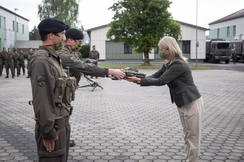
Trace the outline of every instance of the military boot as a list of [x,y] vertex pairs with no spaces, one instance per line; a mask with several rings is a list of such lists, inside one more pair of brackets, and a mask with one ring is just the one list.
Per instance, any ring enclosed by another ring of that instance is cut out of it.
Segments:
[[9,78],[8,74],[5,78]]

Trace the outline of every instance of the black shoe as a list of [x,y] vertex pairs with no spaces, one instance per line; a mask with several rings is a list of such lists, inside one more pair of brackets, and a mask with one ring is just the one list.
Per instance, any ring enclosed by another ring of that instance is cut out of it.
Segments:
[[14,78],[14,75],[11,77]]
[[9,78],[7,75],[5,78]]
[[28,78],[29,78],[29,76],[25,77]]
[[74,140],[70,140],[69,143],[71,148],[72,147],[76,145]]
[[19,77],[19,75],[16,76]]

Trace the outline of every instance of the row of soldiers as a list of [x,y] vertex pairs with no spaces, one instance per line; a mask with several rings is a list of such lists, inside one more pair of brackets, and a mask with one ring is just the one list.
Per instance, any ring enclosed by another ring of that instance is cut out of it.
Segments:
[[[27,65],[27,69],[31,56],[38,50],[30,48],[28,53],[26,55],[23,51],[23,49],[19,49],[19,53],[17,50],[14,50],[14,54],[11,49],[9,47],[7,52],[5,47],[3,47],[3,51],[1,52],[0,53],[0,78],[2,75],[2,73],[5,66],[6,73],[6,77],[4,78],[9,78],[9,68],[13,79],[15,76],[15,68],[17,71],[17,77],[19,77],[22,68],[23,74],[24,76],[25,74],[25,60],[26,58],[28,63]],[[29,75],[26,77],[29,78]]]

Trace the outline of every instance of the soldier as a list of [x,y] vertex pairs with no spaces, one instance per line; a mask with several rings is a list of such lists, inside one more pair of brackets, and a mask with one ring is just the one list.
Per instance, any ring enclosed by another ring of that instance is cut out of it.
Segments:
[[[70,103],[74,96],[74,86],[75,78],[68,78],[61,65],[61,61],[56,51],[64,45],[65,37],[65,30],[69,27],[60,20],[53,18],[47,18],[42,20],[38,26],[40,37],[41,35],[42,45],[37,52],[31,57],[31,61],[29,63],[28,71],[31,81],[33,101],[32,100],[36,122],[35,129],[35,136],[39,158],[39,161],[43,162],[48,161],[66,162],[68,158],[69,147],[70,131],[69,117],[70,117],[72,110]],[[72,85],[70,87],[66,85]]]
[[[2,74],[5,64],[5,60],[4,55],[7,54],[6,48],[4,47],[3,46],[2,56],[2,60],[1,73]],[[6,70],[6,67],[5,68]]]
[[85,74],[97,76],[104,77],[107,75],[113,75],[118,78],[123,78],[125,74],[119,70],[115,69],[111,69],[103,68],[83,62],[78,58],[75,55],[76,52],[81,48],[83,39],[83,32],[77,29],[71,28],[65,33],[67,40],[66,39],[66,44],[63,49],[59,50],[58,53],[58,54],[62,61],[62,64],[64,68],[67,66],[69,67],[71,72],[71,76],[73,75],[72,73],[76,73],[80,72]]
[[[26,56],[24,52],[23,54],[23,49],[20,49],[19,55],[20,55],[19,67],[21,71],[21,67],[22,69],[23,75],[25,75],[25,61],[24,60]],[[20,76],[20,71],[19,74]]]
[[[122,79],[123,78],[125,74],[119,70],[115,69],[110,69],[102,68],[98,66],[87,64],[83,62],[76,56],[75,55],[79,50],[81,48],[83,39],[83,32],[77,29],[72,28],[67,30],[65,34],[66,38],[66,44],[63,49],[62,49],[57,52],[62,61],[62,65],[64,68],[68,66],[70,70],[70,75],[76,77],[76,79],[80,80],[80,74],[83,73],[91,75],[103,77],[107,75],[113,75],[118,78]],[[74,141],[72,140],[71,139],[70,144],[71,147],[75,145]],[[78,86],[78,83],[75,85]]]
[[[99,53],[96,49],[95,45],[93,45],[93,49],[94,50],[90,51],[89,56],[90,59],[92,59],[96,60],[96,65],[98,65],[98,61],[100,56],[99,57]],[[90,77],[93,78],[93,76]],[[97,78],[97,77],[96,76],[96,78]]]
[[15,69],[17,69],[17,77],[19,77],[20,73],[19,60],[20,62],[20,56],[17,52],[17,50],[14,50],[14,72],[15,74]]
[[[31,57],[34,53],[32,48],[30,48],[29,51],[26,56],[27,60],[27,68],[28,70],[29,62]],[[29,78],[29,72],[27,76],[26,78]]]
[[4,54],[5,64],[6,73],[6,77],[4,78],[9,78],[9,67],[11,70],[12,78],[14,78],[14,54],[12,53],[10,48],[8,48],[8,52]]

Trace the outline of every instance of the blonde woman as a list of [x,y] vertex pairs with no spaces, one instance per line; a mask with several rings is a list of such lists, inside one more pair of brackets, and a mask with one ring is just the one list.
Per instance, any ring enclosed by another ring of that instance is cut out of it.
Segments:
[[201,131],[202,123],[203,101],[201,95],[198,90],[194,83],[192,75],[191,70],[188,65],[186,60],[183,56],[181,51],[176,41],[173,37],[165,36],[160,40],[158,44],[160,51],[160,57],[167,60],[160,70],[159,70],[154,74],[145,78],[127,77],[129,78],[125,79],[131,82],[136,82],[142,86],[162,86],[167,84],[169,86],[172,103],[176,103],[179,114],[185,137],[186,151],[185,162],[195,162],[197,161],[200,150]]

